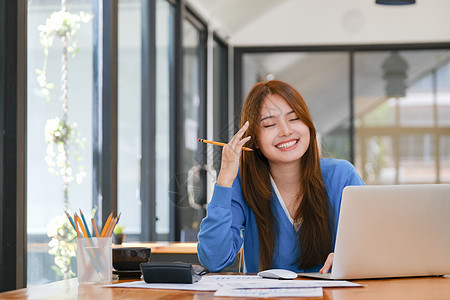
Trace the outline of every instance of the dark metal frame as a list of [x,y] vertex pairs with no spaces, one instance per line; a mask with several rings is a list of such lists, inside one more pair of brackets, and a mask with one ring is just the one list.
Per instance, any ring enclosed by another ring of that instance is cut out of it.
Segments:
[[23,0],[14,1],[0,0],[0,130],[2,134],[0,138],[0,150],[1,154],[0,167],[0,292],[3,291],[26,287],[27,252],[26,233],[26,140],[27,104],[27,2]]
[[[219,56],[219,69],[222,71],[219,74],[220,78],[218,78],[219,84],[220,85],[218,95],[219,93],[219,111],[221,112],[220,116],[213,116],[219,118],[219,132],[220,136],[214,137],[214,139],[221,139],[218,141],[228,141],[229,126],[228,121],[228,86],[229,81],[228,76],[228,44],[215,34],[213,34],[213,40],[219,45],[221,53],[224,50],[224,55]],[[213,71],[213,77],[215,74],[213,69]]]
[[350,61],[349,62],[349,96],[350,116],[349,124],[350,126],[349,131],[350,137],[349,135],[350,146],[351,144],[350,151],[350,160],[353,164],[355,161],[355,133],[354,110],[354,98],[355,100],[354,89],[355,86],[354,81],[354,51],[350,51],[349,56]]
[[[235,116],[239,116],[244,99],[242,93],[242,55],[250,53],[272,53],[276,52],[280,53],[287,52],[348,52],[350,56],[349,69],[349,83],[350,93],[349,97],[350,121],[350,140],[351,144],[350,151],[350,161],[354,163],[354,157],[355,153],[354,148],[354,122],[353,118],[354,110],[354,95],[353,91],[354,87],[354,53],[357,52],[393,51],[391,50],[403,51],[426,50],[437,50],[441,49],[450,50],[450,43],[429,43],[425,44],[396,44],[374,45],[336,45],[314,46],[278,46],[272,47],[266,46],[260,47],[256,46],[250,47],[234,47],[234,100]],[[235,131],[237,131],[239,124],[235,124]]]
[[155,197],[155,159],[156,153],[155,149],[156,119],[156,19],[156,0],[141,0],[142,40],[142,83],[141,87],[142,93],[142,106],[141,119],[142,125],[141,172],[140,194],[142,202],[141,217],[141,240],[146,241],[158,240],[155,228],[156,222],[156,217],[155,208],[156,204]]
[[93,6],[95,15],[100,17],[94,18],[94,29],[93,80],[93,206],[98,206],[100,213],[96,215],[98,224],[105,224],[106,219],[111,212],[117,215],[117,185],[118,133],[118,67],[117,63],[118,51],[118,0],[105,1],[99,0],[95,0]]
[[[184,160],[183,151],[180,150],[184,148],[184,127],[183,96],[183,46],[182,23],[185,14],[184,7],[184,1],[180,0],[175,2],[174,23],[174,45],[173,66],[171,66],[171,71],[173,70],[173,77],[170,81],[172,94],[170,96],[170,156],[170,174],[171,178],[182,172],[182,167]],[[180,226],[180,212],[175,203],[178,203],[181,191],[180,186],[176,184],[176,180],[170,180],[170,225],[169,240],[179,240],[180,236],[179,230]],[[176,152],[175,149],[181,149]]]

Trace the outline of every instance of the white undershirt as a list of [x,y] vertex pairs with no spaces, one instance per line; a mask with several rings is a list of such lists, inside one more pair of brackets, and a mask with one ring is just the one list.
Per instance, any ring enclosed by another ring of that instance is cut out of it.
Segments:
[[294,226],[295,230],[298,230],[300,227],[302,223],[302,220],[301,220],[294,225],[294,221],[292,217],[291,217],[286,205],[274,181],[272,176],[270,174],[270,179],[276,195],[286,215],[293,226]]
[[284,201],[273,179],[271,175],[270,174],[270,179],[276,195],[285,213],[289,220],[290,220],[291,224],[295,223],[294,222],[293,218],[291,217]]

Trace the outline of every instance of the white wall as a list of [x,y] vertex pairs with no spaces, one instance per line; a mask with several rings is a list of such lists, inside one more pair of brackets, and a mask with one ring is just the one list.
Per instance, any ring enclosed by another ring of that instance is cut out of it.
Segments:
[[[348,44],[417,43],[450,42],[450,0],[417,0],[415,5],[397,6],[377,5],[374,0],[278,0],[251,1],[245,6],[235,0],[191,0],[190,3],[198,7],[208,21],[212,23],[217,30],[229,37],[230,44],[237,46],[313,45]],[[240,20],[228,16],[234,14],[244,15]],[[246,14],[239,13],[241,9],[246,10]],[[248,7],[251,2],[255,9]]]

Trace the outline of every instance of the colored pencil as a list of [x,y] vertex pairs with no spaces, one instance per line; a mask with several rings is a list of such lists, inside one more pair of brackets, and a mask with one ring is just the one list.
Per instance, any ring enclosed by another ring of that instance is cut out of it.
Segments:
[[91,218],[91,222],[93,227],[93,231],[94,231],[96,237],[100,237],[96,223],[94,219],[95,218]]
[[76,230],[75,225],[75,224],[72,218],[68,212],[65,212],[65,213],[69,220],[73,228]]
[[118,223],[121,215],[121,214],[120,212],[116,219],[116,222],[115,222],[113,227],[111,233],[115,230],[114,229]]
[[115,223],[117,218],[113,217],[110,222],[106,232],[105,235],[105,237],[110,237],[112,233],[113,229]]
[[[227,144],[225,143],[220,142],[205,140],[207,139],[201,139],[199,138],[198,140],[199,142],[211,144],[220,146],[224,146]],[[242,147],[243,150],[248,151],[253,151],[253,149],[246,147]]]
[[82,222],[80,217],[75,213],[75,216],[74,217],[76,225],[78,225],[80,227],[82,235],[83,235],[82,237],[88,238],[87,232]]
[[107,220],[103,228],[100,236],[102,237],[106,237],[105,235],[109,225],[110,224],[113,213],[111,212],[107,219]]
[[88,237],[90,238],[91,236],[87,223],[83,214],[80,208],[80,212],[81,218],[83,222],[84,226],[86,230],[87,236]]

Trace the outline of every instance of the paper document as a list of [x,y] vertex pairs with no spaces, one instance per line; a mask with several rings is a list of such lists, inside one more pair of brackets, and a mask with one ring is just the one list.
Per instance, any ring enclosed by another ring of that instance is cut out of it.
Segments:
[[226,275],[204,275],[200,281],[192,284],[181,284],[159,283],[147,283],[143,280],[109,285],[107,287],[147,288],[160,289],[196,290],[197,291],[216,291],[223,288],[230,289],[235,289],[288,288],[305,288],[328,287],[359,287],[362,285],[346,281],[311,280],[290,280],[264,279],[258,276]]
[[160,283],[147,283],[142,280],[141,281],[137,281],[121,283],[104,286],[105,287],[128,288],[136,288],[159,289],[166,289],[181,290],[204,291],[215,291],[221,287],[215,283],[209,283],[201,282],[202,280],[198,282],[191,284],[182,284]]
[[226,297],[256,297],[260,298],[277,297],[322,297],[323,293],[322,288],[293,288],[295,289],[287,288],[276,288],[272,289],[221,289],[215,292],[214,296],[219,297],[219,296]]
[[324,287],[359,287],[362,285],[346,281],[312,280],[288,280],[268,279],[264,279],[258,276],[252,276],[230,275],[225,276],[221,275],[204,275],[201,281],[205,283],[208,282],[214,283],[214,282],[218,283],[221,287],[236,288],[301,288]]

